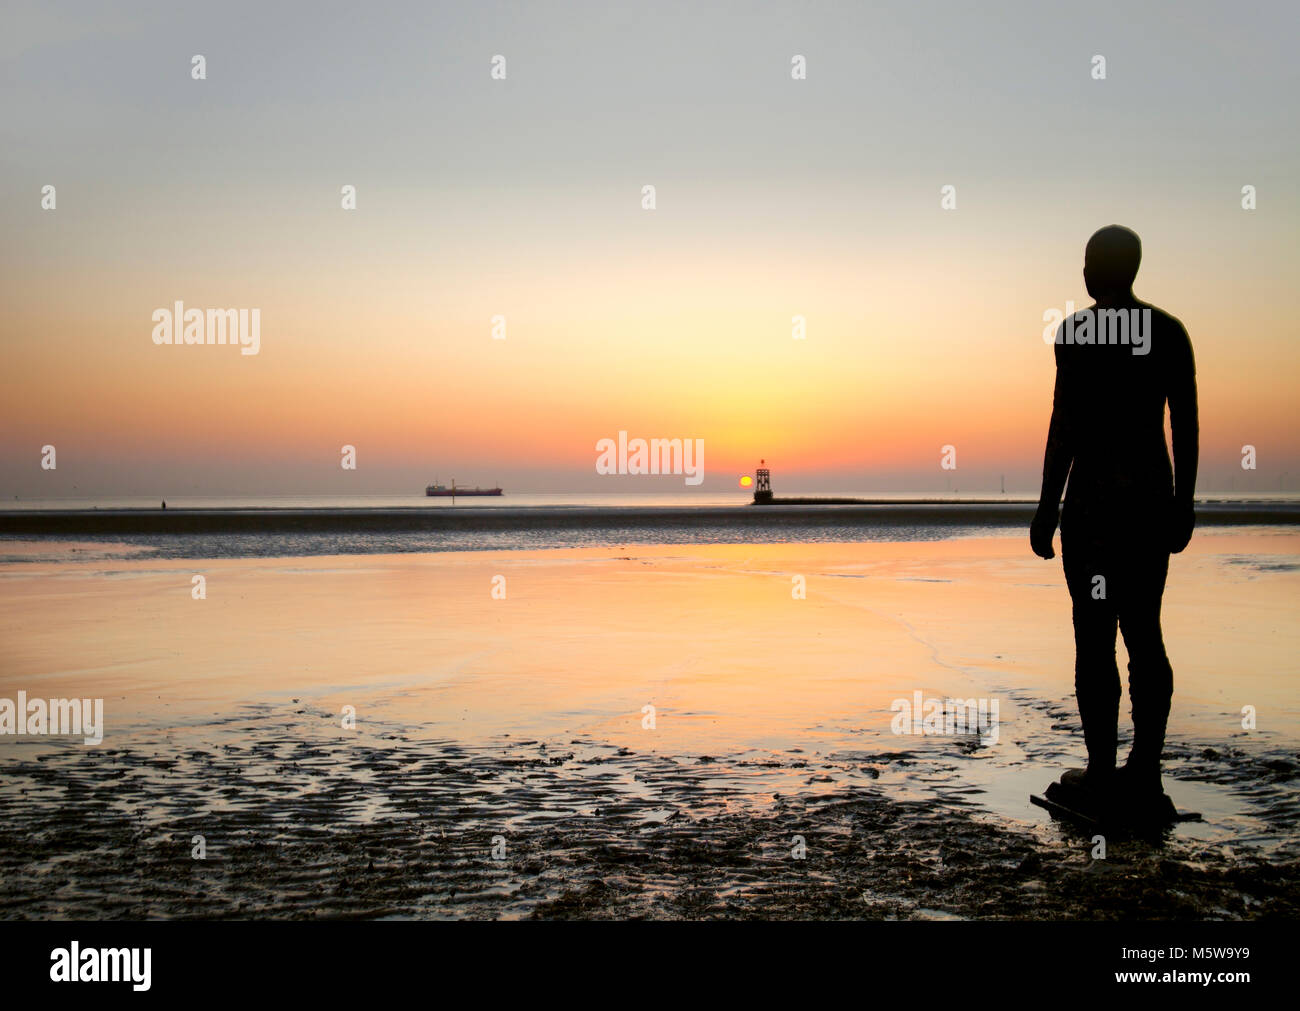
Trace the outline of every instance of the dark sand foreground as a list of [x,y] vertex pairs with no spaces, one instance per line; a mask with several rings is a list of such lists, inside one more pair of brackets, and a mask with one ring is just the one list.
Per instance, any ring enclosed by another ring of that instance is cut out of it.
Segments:
[[[1054,827],[1002,827],[973,805],[891,799],[876,789],[774,798],[765,812],[732,808],[726,770],[705,756],[689,762],[581,740],[562,750],[522,741],[478,748],[392,738],[332,746],[332,714],[265,709],[238,728],[248,747],[145,748],[58,751],[9,765],[10,788],[0,794],[0,916],[8,918],[450,917],[465,918],[787,918],[1233,919],[1300,916],[1300,864],[1293,844],[1267,857],[1193,839],[1110,840],[1106,860],[1092,859],[1092,840]],[[1257,768],[1216,753],[1201,763],[1201,775],[1291,789],[1296,763]],[[904,753],[836,755],[871,776],[901,763],[924,775],[926,760]],[[791,757],[771,762],[818,780],[820,763]],[[323,729],[314,742],[301,739],[303,716],[315,716]],[[207,859],[194,859],[197,836],[203,836]],[[807,856],[794,857],[801,836]]]

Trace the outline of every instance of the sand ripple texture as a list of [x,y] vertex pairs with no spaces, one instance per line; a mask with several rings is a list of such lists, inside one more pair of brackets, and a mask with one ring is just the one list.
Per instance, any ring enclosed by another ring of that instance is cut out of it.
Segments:
[[[83,748],[53,744],[8,749],[0,794],[0,918],[26,918],[925,918],[1294,918],[1300,911],[1294,843],[1257,849],[1194,838],[1109,841],[1106,860],[1092,859],[1092,841],[1054,825],[1006,823],[957,790],[927,796],[900,786],[941,772],[941,759],[909,752],[776,755],[762,761],[643,753],[597,741],[500,740],[472,747],[412,738],[397,728],[342,736],[330,713],[260,705],[216,725],[138,735],[126,746]],[[1296,762],[1207,751],[1183,756],[1179,774],[1291,798]],[[1275,808],[1278,834],[1289,840],[1290,801]],[[761,788],[805,784],[793,795]]]

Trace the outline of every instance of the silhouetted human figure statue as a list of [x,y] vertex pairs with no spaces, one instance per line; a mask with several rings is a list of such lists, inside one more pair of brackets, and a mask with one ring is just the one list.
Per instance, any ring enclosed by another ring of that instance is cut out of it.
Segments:
[[[1141,258],[1140,240],[1132,230],[1112,225],[1095,232],[1085,248],[1084,280],[1095,305],[1064,319],[1055,337],[1056,378],[1039,505],[1030,530],[1033,552],[1050,560],[1062,489],[1069,481],[1060,518],[1063,566],[1071,598],[1076,649],[1075,686],[1089,760],[1084,775],[1067,774],[1061,782],[1097,791],[1097,795],[1172,808],[1161,786],[1160,764],[1172,694],[1172,672],[1161,635],[1161,604],[1170,555],[1186,548],[1194,526],[1194,492],[1198,462],[1198,410],[1193,353],[1187,333],[1179,320],[1135,298],[1131,289]],[[1125,767],[1115,770],[1120,683],[1115,651],[1117,622],[1129,655],[1129,690],[1135,738]],[[1165,442],[1163,409],[1168,402],[1173,451],[1172,469]],[[1116,340],[1128,323],[1127,344]]]

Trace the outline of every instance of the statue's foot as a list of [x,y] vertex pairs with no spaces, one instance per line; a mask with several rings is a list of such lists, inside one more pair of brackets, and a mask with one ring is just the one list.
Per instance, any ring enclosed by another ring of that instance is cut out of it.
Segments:
[[1159,768],[1148,769],[1126,765],[1115,771],[1116,800],[1122,805],[1130,820],[1158,823],[1178,821],[1178,814],[1171,798],[1164,792]]
[[1063,773],[1060,779],[1061,784],[1069,789],[1086,791],[1100,796],[1112,790],[1115,769],[1099,769],[1095,767],[1090,767],[1085,769],[1070,769]]
[[1059,782],[1048,787],[1047,797],[1082,814],[1098,818],[1102,817],[1109,811],[1113,780],[1113,770],[1083,769],[1068,769],[1061,776]]

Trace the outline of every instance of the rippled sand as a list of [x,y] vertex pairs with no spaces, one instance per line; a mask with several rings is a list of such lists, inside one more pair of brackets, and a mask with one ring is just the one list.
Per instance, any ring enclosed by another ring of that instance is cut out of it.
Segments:
[[[17,916],[1224,916],[1295,915],[1298,720],[1294,699],[1300,537],[1277,530],[1203,532],[1172,568],[1165,623],[1177,684],[1165,781],[1176,802],[1206,815],[1160,842],[1112,840],[1105,862],[1090,859],[1091,841],[1062,830],[1026,800],[1084,753],[1073,704],[1069,607],[1058,564],[1033,559],[1020,539],[974,538],[907,544],[738,545],[184,562],[50,554],[0,568],[0,696],[104,697],[108,732],[98,748],[58,739],[0,739],[0,915]],[[999,699],[999,738],[897,736],[890,732],[891,701],[914,693]],[[1258,730],[1241,729],[1241,706],[1256,707]],[[191,599],[192,575],[205,575],[207,599]],[[356,709],[356,729],[342,727],[344,706]],[[796,575],[805,579],[807,599],[791,596]],[[492,597],[495,576],[505,577],[505,600]]]

